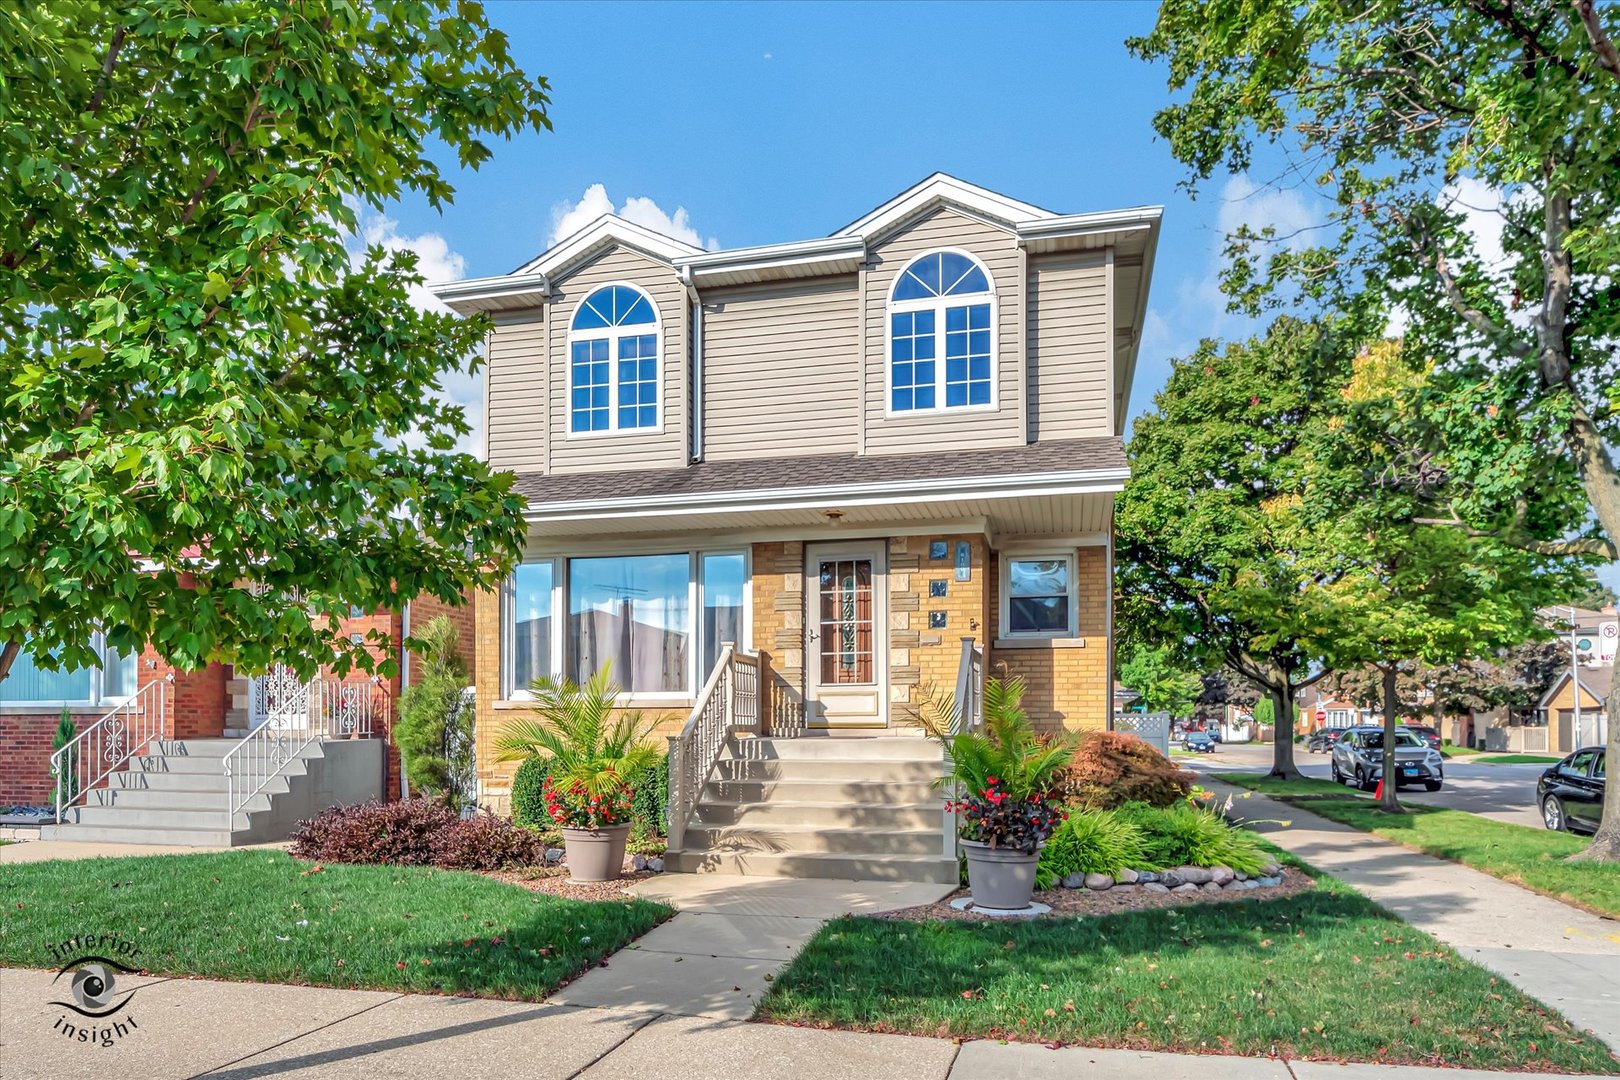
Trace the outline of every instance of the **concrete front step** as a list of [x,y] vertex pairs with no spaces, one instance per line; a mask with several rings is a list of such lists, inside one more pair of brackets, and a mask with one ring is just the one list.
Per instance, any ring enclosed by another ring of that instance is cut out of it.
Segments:
[[[48,825],[41,827],[41,839],[124,844],[171,845],[185,847],[228,847],[233,845],[233,833],[223,828],[223,814],[220,814],[221,827],[210,829],[181,829],[103,825],[93,826],[65,824],[61,826]],[[249,842],[245,838],[237,842]]]
[[[223,813],[230,798],[225,786],[221,785],[207,790],[188,790],[158,787],[119,789],[97,789],[88,793],[84,806],[91,807],[161,809],[178,809],[200,811],[216,810]],[[287,790],[284,781],[276,785],[274,791],[262,791],[250,800],[245,809],[249,810],[269,808],[271,794]]]
[[155,756],[209,758],[219,760],[232,750],[241,745],[241,740],[224,738],[205,738],[203,739],[159,740],[152,744],[152,749],[148,752]]
[[958,859],[941,855],[909,854],[867,854],[741,851],[700,851],[685,849],[665,853],[666,870],[693,873],[722,873],[761,877],[813,878],[955,884],[960,880]]
[[796,802],[811,803],[843,802],[869,804],[911,805],[944,798],[941,793],[926,781],[889,782],[867,781],[846,782],[837,779],[783,780],[710,780],[700,798],[701,802],[726,803]]
[[132,807],[124,805],[100,806],[80,806],[64,812],[64,819],[72,818],[72,824],[87,827],[126,827],[161,830],[198,831],[206,832],[229,827],[233,829],[248,829],[251,823],[247,813],[228,815],[222,802],[211,809],[164,807]]
[[727,851],[739,850],[784,853],[907,854],[927,854],[940,852],[942,845],[940,830],[926,831],[861,827],[850,821],[842,829],[811,825],[751,825],[731,826],[689,825],[686,834],[685,848],[690,850]]
[[832,827],[862,826],[887,830],[924,830],[941,828],[943,818],[943,801],[907,803],[872,802],[868,803],[842,801],[822,802],[777,800],[763,801],[706,801],[696,807],[693,827],[700,825],[725,826],[750,825],[768,827],[775,824]]
[[742,759],[901,761],[929,762],[939,765],[943,762],[943,749],[938,743],[920,736],[845,737],[835,736],[806,736],[797,738],[757,738],[736,740],[732,747],[735,756]]
[[[137,771],[116,772],[109,778],[108,791],[158,791],[176,793],[216,793],[219,801],[223,802],[229,789],[229,779],[222,773],[170,773],[156,770],[150,771]],[[302,776],[305,771],[302,762],[291,763],[283,773],[269,779],[263,791],[272,794],[287,790],[289,777]]]
[[717,764],[712,778],[722,780],[833,780],[884,783],[931,782],[942,774],[943,762],[820,758],[800,759],[743,759],[723,758]]

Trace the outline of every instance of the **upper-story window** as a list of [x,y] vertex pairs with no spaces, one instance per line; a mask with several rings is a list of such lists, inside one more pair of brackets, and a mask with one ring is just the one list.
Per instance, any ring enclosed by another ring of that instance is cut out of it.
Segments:
[[981,263],[966,253],[944,249],[914,258],[898,275],[888,302],[889,348],[889,412],[898,413],[991,406],[993,399],[993,298],[989,275]]
[[570,434],[582,434],[658,428],[659,424],[659,321],[655,305],[647,295],[633,286],[616,284],[597,289],[585,298],[574,315],[569,334]]

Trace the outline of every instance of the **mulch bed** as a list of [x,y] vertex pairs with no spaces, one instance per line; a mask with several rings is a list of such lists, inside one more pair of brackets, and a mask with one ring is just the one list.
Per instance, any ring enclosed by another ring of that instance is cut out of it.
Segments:
[[630,885],[659,876],[651,871],[633,871],[627,855],[621,876],[610,881],[590,883],[572,883],[568,880],[569,870],[566,865],[523,867],[519,869],[486,872],[485,876],[536,892],[570,899],[590,901],[627,901],[635,897],[627,890]]
[[[1034,893],[1034,901],[1051,906],[1051,913],[1037,918],[1107,915],[1127,911],[1286,897],[1311,889],[1315,884],[1312,878],[1293,868],[1283,868],[1283,882],[1276,886],[1208,893],[1201,891],[1182,893],[1116,887],[1099,892],[1083,888],[1041,890]],[[949,896],[933,904],[877,913],[873,917],[920,922],[948,920],[973,921],[1006,921],[970,911],[952,909],[949,902],[968,894],[966,889],[958,889]]]

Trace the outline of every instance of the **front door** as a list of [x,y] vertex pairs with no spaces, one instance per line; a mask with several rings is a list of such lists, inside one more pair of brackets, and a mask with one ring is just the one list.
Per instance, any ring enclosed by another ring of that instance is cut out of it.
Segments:
[[806,720],[811,727],[884,726],[886,718],[887,623],[886,544],[882,541],[810,544],[806,546],[805,617]]
[[267,723],[277,728],[290,728],[302,726],[306,722],[309,706],[310,682],[300,679],[290,666],[276,665],[264,674],[254,677],[251,682],[249,721],[250,728],[257,728]]

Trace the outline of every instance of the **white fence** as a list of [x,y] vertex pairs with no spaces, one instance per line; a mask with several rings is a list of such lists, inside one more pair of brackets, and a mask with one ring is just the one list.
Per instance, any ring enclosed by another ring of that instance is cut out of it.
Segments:
[[1157,748],[1164,756],[1169,757],[1169,739],[1171,727],[1171,717],[1167,712],[1151,713],[1135,713],[1115,712],[1113,719],[1113,730],[1117,732],[1136,735]]

